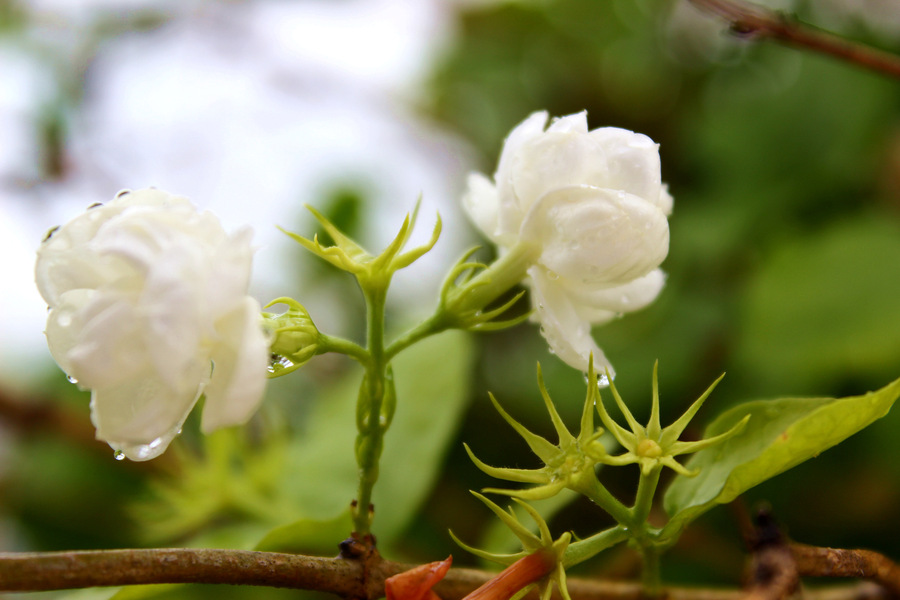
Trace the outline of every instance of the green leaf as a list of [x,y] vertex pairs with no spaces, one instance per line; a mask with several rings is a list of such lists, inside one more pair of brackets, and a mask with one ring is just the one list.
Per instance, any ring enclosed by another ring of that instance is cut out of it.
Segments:
[[900,359],[900,301],[900,224],[884,215],[871,214],[845,220],[812,234],[792,236],[774,248],[745,289],[741,314],[741,329],[737,359],[745,371],[755,373],[780,390],[807,389],[813,384],[827,386],[846,378],[880,381],[893,374]]
[[886,414],[900,394],[900,378],[877,391],[858,396],[838,399],[826,398],[789,398],[755,401],[736,406],[719,417],[707,429],[703,437],[710,437],[726,431],[747,415],[752,416],[744,430],[724,443],[698,452],[686,465],[690,469],[700,469],[695,478],[677,477],[667,491],[664,502],[666,512],[673,517],[660,535],[663,541],[674,540],[688,523],[715,505],[729,502],[747,490],[813,457],[844,440]]
[[347,537],[352,528],[352,522],[349,506],[336,517],[325,521],[310,519],[301,519],[272,530],[258,543],[255,549],[259,551],[309,553],[313,551],[321,551],[334,550],[337,541]]

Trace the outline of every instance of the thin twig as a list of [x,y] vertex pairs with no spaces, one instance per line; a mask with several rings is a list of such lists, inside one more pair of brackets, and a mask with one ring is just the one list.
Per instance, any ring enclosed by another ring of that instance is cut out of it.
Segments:
[[900,598],[900,566],[881,554],[873,551],[838,549],[808,546],[800,544],[791,544],[790,548],[799,572],[801,576],[863,578],[875,581],[891,592],[894,597]]
[[742,35],[772,38],[790,45],[804,48],[820,53],[830,55],[896,78],[900,78],[900,57],[869,46],[847,40],[834,34],[788,19],[779,13],[737,0],[689,0],[692,4],[704,10],[717,14],[730,22],[732,30]]
[[[132,549],[128,550],[84,551],[49,553],[0,553],[0,591],[34,591],[160,583],[197,583],[266,586],[327,592],[349,599],[376,600],[384,595],[384,579],[412,567],[384,560],[369,566],[366,578],[362,561],[340,558],[313,557],[291,554],[227,550],[195,549]],[[567,585],[573,600],[642,600],[643,587],[638,583],[600,581],[570,578]],[[459,600],[496,575],[486,571],[454,568],[434,590],[445,600]],[[805,600],[883,600],[888,597],[881,588],[868,584],[835,587],[806,593]],[[663,591],[668,600],[739,600],[745,593],[736,589],[670,587]]]

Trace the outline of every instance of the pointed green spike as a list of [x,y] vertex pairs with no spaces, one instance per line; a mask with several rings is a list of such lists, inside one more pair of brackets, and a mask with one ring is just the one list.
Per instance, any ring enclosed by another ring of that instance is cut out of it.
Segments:
[[694,477],[699,474],[699,470],[690,470],[679,463],[671,456],[665,456],[658,459],[660,463],[670,468],[679,474],[688,477]]
[[493,467],[488,465],[476,457],[468,445],[464,442],[464,447],[473,463],[481,470],[494,478],[523,483],[547,483],[550,477],[539,469],[535,470],[517,469]]
[[531,432],[512,418],[501,406],[492,393],[488,395],[495,408],[501,415],[506,420],[526,442],[534,453],[546,464],[559,454],[559,450],[553,444],[541,437]]
[[467,544],[457,537],[451,529],[447,531],[456,544],[465,550],[478,557],[492,562],[496,562],[507,566],[512,564],[528,554],[524,551],[514,554],[503,554],[491,553],[474,547]]
[[[596,385],[588,385],[584,405],[580,422],[580,429],[577,439],[584,447],[595,440],[602,434],[602,429],[595,432],[593,417],[594,412],[595,396],[600,393]],[[591,356],[589,363],[588,382],[596,381],[596,376],[593,364],[593,356]]]
[[531,312],[529,312],[514,318],[500,321],[490,321],[476,324],[466,328],[468,331],[495,331],[510,328],[528,320],[531,315]]
[[595,406],[603,424],[606,428],[622,446],[632,451],[636,446],[636,442],[635,435],[631,432],[622,427],[614,421],[607,411],[598,390],[598,397]]
[[515,499],[516,498],[527,500],[541,500],[553,497],[566,487],[566,481],[562,479],[532,488],[524,489],[516,489],[486,488],[482,490],[486,493],[492,493],[505,495]]
[[660,444],[664,447],[672,444],[679,439],[681,435],[706,400],[725,375],[723,372],[707,389],[688,409],[678,420],[666,428],[662,433],[660,439]]
[[557,585],[559,589],[560,594],[563,600],[572,600],[567,587],[567,582],[565,568],[560,560],[557,567]]
[[[463,272],[474,267],[473,265],[478,265],[481,263],[471,263],[467,260],[481,247],[475,246],[466,251],[456,262],[442,282],[440,289],[440,298],[443,300],[451,289],[455,287],[456,281]],[[487,268],[485,264],[483,268]]]
[[646,431],[648,437],[653,440],[658,440],[661,432],[659,399],[658,378],[658,359],[653,366],[652,387],[652,399],[650,419]]
[[398,232],[394,238],[388,245],[372,262],[372,268],[374,272],[385,268],[392,263],[403,247],[408,239],[411,229],[411,216],[407,214]]
[[607,368],[606,373],[609,383],[609,387],[615,401],[630,427],[633,433],[637,435],[640,433],[646,434],[644,427],[639,424],[636,420],[619,394],[612,378]]
[[[505,312],[514,305],[525,295],[526,291],[522,290],[509,300],[499,307],[486,312],[479,313],[479,319],[485,322],[489,321]],[[521,319],[521,316],[511,320]],[[527,319],[528,314],[524,315]]]
[[639,461],[639,458],[631,452],[627,452],[621,455],[617,456],[606,455],[600,463],[605,464],[612,466],[622,466],[635,463]]
[[740,433],[746,425],[752,415],[748,414],[731,428],[727,431],[723,433],[713,437],[693,442],[685,442],[679,441],[672,444],[667,454],[674,456],[689,453],[694,453],[722,442]]
[[552,586],[549,581],[542,587],[540,595],[541,600],[551,600],[552,596]]
[[557,411],[551,398],[546,388],[543,377],[540,363],[538,361],[537,366],[537,379],[539,390],[558,436],[559,446],[561,448],[570,443],[575,439],[566,427]]
[[480,500],[499,518],[507,525],[516,537],[524,544],[540,545],[540,539],[518,521],[516,516],[512,511],[506,512],[495,503],[486,497],[474,491],[469,492]]
[[541,539],[544,544],[548,545],[552,543],[552,537],[546,522],[537,510],[529,504],[515,497],[512,499],[528,513],[538,526],[541,535]]
[[442,221],[440,215],[437,213],[436,222],[430,240],[423,245],[413,249],[396,257],[392,263],[392,269],[396,271],[410,265],[432,249],[438,240],[442,230]]
[[343,249],[355,259],[363,257],[367,257],[371,258],[370,254],[353,240],[345,235],[322,214],[312,206],[308,204],[304,206],[310,211],[326,232],[331,237],[335,244]]

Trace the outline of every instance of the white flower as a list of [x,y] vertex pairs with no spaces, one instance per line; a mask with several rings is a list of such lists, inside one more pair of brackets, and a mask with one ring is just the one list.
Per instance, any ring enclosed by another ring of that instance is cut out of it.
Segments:
[[644,135],[617,128],[600,128],[588,132],[586,112],[553,120],[545,130],[548,116],[545,111],[532,114],[512,131],[505,142],[493,183],[481,174],[471,174],[464,205],[474,223],[505,252],[528,243],[540,247],[540,256],[528,272],[535,312],[532,318],[538,321],[552,351],[571,366],[586,371],[591,352],[601,371],[610,364],[591,336],[590,325],[606,323],[621,314],[642,308],[656,298],[664,283],[664,274],[657,268],[667,255],[669,240],[667,216],[671,213],[672,199],[661,179],[658,145]]
[[204,432],[245,422],[256,410],[265,389],[269,345],[260,325],[260,306],[247,293],[253,252],[249,227],[228,236],[212,212],[200,212],[186,199],[153,189],[121,193],[106,205],[96,205],[55,231],[39,248],[35,272],[38,289],[50,307],[45,334],[54,360],[82,387],[92,389],[91,416],[99,438],[132,460],[147,460],[161,454],[176,435],[201,393],[206,396],[201,426]]

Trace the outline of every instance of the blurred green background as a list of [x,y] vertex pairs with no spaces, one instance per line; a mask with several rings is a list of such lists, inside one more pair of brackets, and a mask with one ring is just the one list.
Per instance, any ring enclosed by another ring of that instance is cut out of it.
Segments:
[[[537,0],[533,2],[440,3],[449,38],[406,103],[419,116],[460,137],[476,168],[491,174],[505,134],[535,109],[561,116],[586,109],[591,127],[613,125],[645,133],[661,144],[663,177],[675,199],[665,290],[653,306],[593,332],[618,371],[617,387],[640,419],[648,412],[652,363],[658,358],[663,419],[672,420],[723,371],[728,373],[697,419],[701,425],[738,401],[772,397],[854,395],[880,387],[900,375],[900,84],[884,76],[808,52],[729,36],[722,24],[693,13],[687,5],[665,0]],[[320,356],[294,376],[272,381],[264,410],[246,428],[201,439],[193,416],[182,439],[160,460],[145,464],[117,463],[106,446],[92,440],[86,398],[49,366],[39,386],[4,394],[0,427],[0,550],[49,550],[186,544],[249,548],[263,546],[333,554],[349,523],[340,511],[354,494],[352,405],[359,374],[348,361]],[[461,446],[465,440],[483,461],[498,466],[535,467],[535,459],[489,405],[488,390],[530,429],[552,435],[535,381],[535,363],[540,360],[551,395],[574,428],[584,396],[584,378],[549,354],[535,326],[525,324],[500,333],[446,335],[398,359],[399,405],[377,488],[375,530],[386,557],[423,562],[454,554],[455,564],[478,564],[450,541],[448,527],[469,543],[505,544],[486,509],[466,491],[494,484],[471,464]],[[746,509],[767,500],[791,537],[806,544],[871,548],[900,558],[900,414],[896,411],[855,438],[747,494]],[[720,507],[698,521],[662,564],[667,582],[736,584],[744,554],[735,512]],[[357,340],[362,334],[361,305],[351,281],[297,253],[311,282],[285,282],[285,291],[302,302],[308,286],[333,302],[331,319]],[[900,52],[900,32],[834,1],[829,11],[800,3],[790,6],[801,18],[826,24],[859,41]],[[365,240],[367,191],[354,183],[314,198],[302,198]],[[588,535],[609,521],[584,501],[576,501],[555,514],[552,528]],[[632,578],[638,561],[624,548],[578,568],[579,574]],[[11,44],[37,24],[26,10],[3,2],[3,34]],[[601,478],[617,495],[629,499],[637,468],[605,469]],[[67,135],[52,118],[42,125],[50,160]],[[145,9],[127,27],[158,28],[168,22],[165,11]],[[389,316],[400,330],[416,311],[399,304]],[[168,597],[206,597],[208,588],[177,588]],[[215,594],[239,597],[264,592],[217,588]],[[96,45],[122,29],[96,28]],[[76,106],[82,100],[76,84],[66,100]],[[341,0],[347,11],[365,3]],[[426,290],[421,312],[432,305]]]

